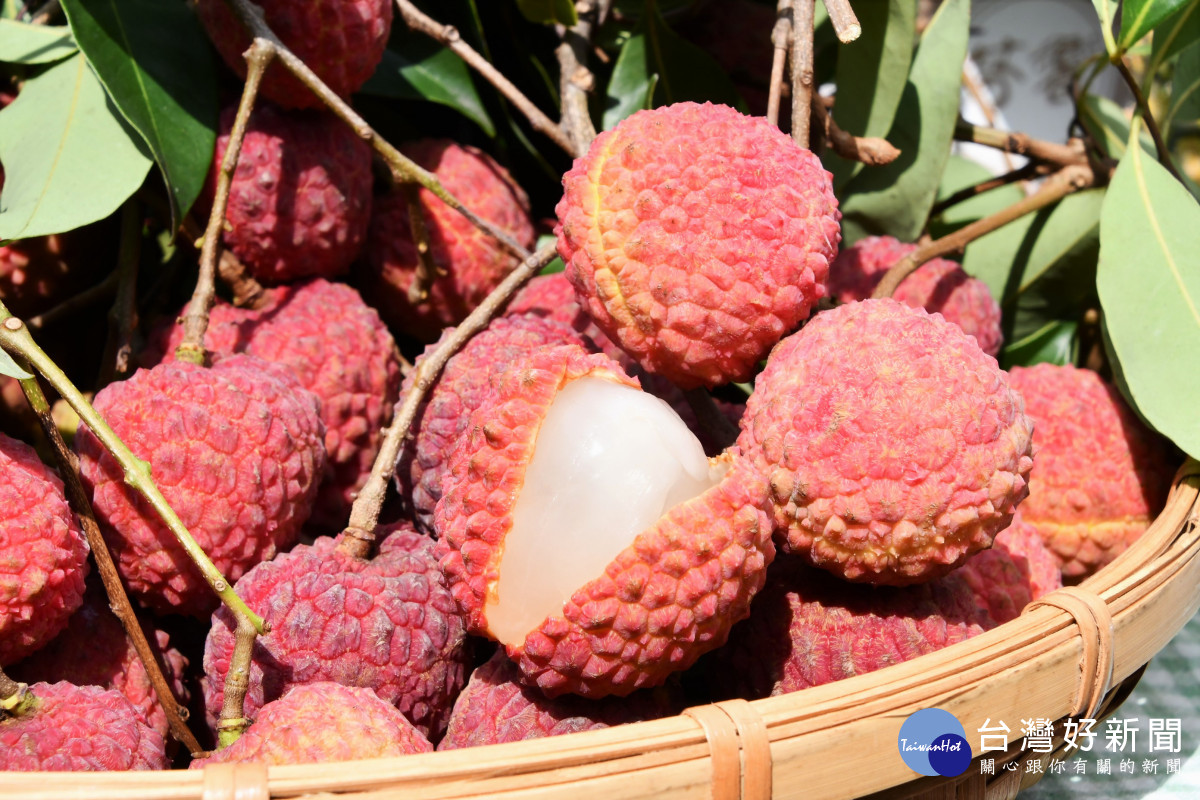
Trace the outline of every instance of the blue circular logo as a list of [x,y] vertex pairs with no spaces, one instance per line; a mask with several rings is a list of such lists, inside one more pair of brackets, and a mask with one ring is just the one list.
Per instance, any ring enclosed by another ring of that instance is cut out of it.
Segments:
[[908,717],[901,727],[898,739],[899,752],[908,767],[922,775],[951,777],[960,775],[966,770],[972,759],[971,749],[965,738],[965,731],[961,723],[950,713],[941,709],[933,708],[918,711]]

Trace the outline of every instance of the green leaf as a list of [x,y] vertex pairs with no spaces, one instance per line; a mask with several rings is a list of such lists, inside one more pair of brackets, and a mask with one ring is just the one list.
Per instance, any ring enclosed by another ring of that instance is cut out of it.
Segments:
[[1116,52],[1116,45],[1113,35],[1113,27],[1118,0],[1093,0],[1093,4],[1098,15],[1107,52],[1110,56]]
[[1169,110],[1163,120],[1164,135],[1177,120],[1184,122],[1191,122],[1200,119],[1200,42],[1196,42],[1183,50],[1175,64],[1172,80]]
[[1163,167],[1134,147],[1122,159],[1107,192],[1101,216],[1101,244],[1097,283],[1114,369],[1122,376],[1132,403],[1145,420],[1193,457],[1200,456],[1200,425],[1196,413],[1196,400],[1200,392],[1200,306],[1200,269],[1195,258],[1200,249],[1200,205]]
[[495,126],[485,109],[465,63],[450,50],[430,40],[407,37],[403,54],[390,49],[386,50],[379,66],[364,86],[360,89],[361,93],[396,99],[434,102],[457,110],[480,127],[489,138],[496,135]]
[[[915,33],[915,4],[908,0],[865,3],[857,12],[862,29],[861,37],[850,45],[839,44],[835,83],[839,88],[835,119],[842,129],[859,136],[882,137],[891,129],[906,83],[912,59]],[[834,176],[834,187],[839,189],[863,167],[862,163],[847,161],[826,150],[824,161]]]
[[[930,235],[939,238],[970,223],[996,212],[1023,199],[1024,193],[1017,184],[1009,184],[980,194],[951,206],[930,220]],[[958,191],[995,177],[991,172],[976,162],[953,154],[947,163],[937,190],[936,202],[940,203]]]
[[1183,6],[1189,0],[1122,0],[1121,26],[1117,43],[1122,52],[1126,51]]
[[[1080,121],[1108,157],[1119,160],[1124,156],[1130,133],[1130,121],[1117,103],[1107,98],[1087,93],[1077,110]],[[1150,135],[1142,131],[1139,136],[1143,149],[1153,157],[1157,153]]]
[[999,356],[998,360],[1002,369],[1008,370],[1015,366],[1032,366],[1039,363],[1049,363],[1059,365],[1071,365],[1076,363],[1079,345],[1077,321],[1056,320],[1047,323],[1041,328],[1031,333],[1027,336],[1004,347]]
[[609,129],[634,112],[648,106],[646,98],[650,98],[650,107],[686,101],[725,103],[746,112],[746,107],[729,77],[707,53],[671,31],[660,15],[654,2],[647,2],[639,23],[620,51],[607,87],[607,100],[602,121],[603,129]]
[[36,64],[49,63],[70,55],[78,49],[68,28],[60,26],[36,26],[8,19],[0,19],[0,62],[27,64]]
[[16,239],[66,231],[108,216],[143,183],[152,161],[143,141],[116,110],[81,53],[56,65],[26,83],[16,100],[0,113],[0,158],[7,172],[0,202],[0,239]]
[[34,376],[20,368],[7,352],[0,348],[0,375],[7,376],[19,380],[26,380]]
[[910,74],[893,126],[886,138],[902,151],[900,157],[888,166],[865,169],[847,185],[843,202],[843,238],[850,243],[870,233],[893,235],[903,241],[913,241],[923,230],[949,155],[958,111],[962,66],[966,56],[970,18],[970,0],[947,0],[937,11],[928,25],[913,60]]
[[147,0],[66,0],[62,4],[74,34],[91,66],[125,119],[140,133],[152,153],[167,185],[175,225],[188,212],[204,185],[214,151],[218,110],[216,76],[209,42],[194,14],[185,4]]
[[1152,56],[1145,74],[1154,75],[1160,66],[1176,54],[1200,40],[1200,0],[1189,0],[1185,5],[1155,29],[1152,38]]
[[578,21],[573,0],[517,0],[517,4],[524,17],[531,22],[545,24],[551,24],[560,23],[569,27],[575,25]]
[[[558,273],[564,271],[565,265],[560,256],[555,256],[539,273],[539,275],[548,275]],[[538,237],[534,250],[539,250],[549,245],[553,245],[557,238],[552,234],[543,234]]]

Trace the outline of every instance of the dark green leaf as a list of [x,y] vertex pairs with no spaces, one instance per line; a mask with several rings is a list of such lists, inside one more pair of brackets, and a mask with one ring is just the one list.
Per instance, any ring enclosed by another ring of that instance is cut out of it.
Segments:
[[24,238],[69,230],[108,216],[141,185],[153,161],[138,133],[132,129],[113,105],[81,53],[28,80],[16,100],[0,113],[0,155],[6,174],[0,205],[0,239]]
[[25,380],[34,376],[19,367],[8,353],[0,348],[0,375],[7,376],[19,380]]
[[1196,414],[1196,398],[1200,396],[1200,343],[1200,269],[1195,258],[1200,249],[1200,208],[1190,194],[1160,165],[1136,148],[1127,150],[1108,189],[1101,216],[1101,243],[1097,285],[1110,345],[1109,357],[1123,378],[1129,398],[1142,417],[1193,457],[1200,456],[1200,428]]
[[172,201],[172,213],[177,221],[188,212],[204,185],[215,146],[217,118],[217,86],[209,42],[192,11],[185,4],[150,0],[62,0],[73,33],[90,64],[126,120],[142,135],[162,173]]
[[[1119,161],[1124,155],[1130,131],[1130,122],[1123,110],[1117,103],[1107,98],[1089,94],[1083,98],[1078,108],[1078,115],[1081,122],[1107,156]],[[1155,156],[1155,149],[1152,139],[1143,130],[1139,137],[1143,148],[1151,156]]]
[[1173,74],[1169,109],[1163,120],[1164,134],[1169,131],[1174,122],[1192,122],[1200,120],[1200,41],[1184,49],[1176,62]]
[[1147,71],[1151,74],[1157,72],[1159,66],[1187,47],[1200,40],[1200,0],[1188,0],[1185,6],[1179,9],[1154,30],[1151,61]]
[[406,40],[404,55],[389,49],[385,53],[379,66],[360,92],[377,96],[407,100],[429,101],[455,109],[474,122],[490,137],[495,136],[495,127],[485,109],[465,63],[450,50],[431,41],[410,37]]
[[1049,363],[1059,365],[1070,365],[1075,364],[1078,356],[1078,322],[1064,320],[1050,322],[1023,338],[1005,346],[1001,352],[998,359],[1002,368],[1007,370],[1015,366],[1032,366],[1039,363]]
[[8,19],[0,19],[0,62],[10,63],[33,64],[49,63],[71,55],[77,48],[68,28],[60,26],[36,26]]
[[1117,42],[1122,52],[1126,51],[1183,6],[1188,0],[1122,0],[1121,26]]
[[892,128],[886,138],[902,151],[900,157],[888,166],[865,169],[847,185],[843,205],[843,237],[849,243],[870,233],[894,235],[903,241],[913,241],[923,230],[949,155],[958,109],[962,66],[966,56],[970,17],[970,0],[947,0],[932,17],[913,60],[910,75]]
[[524,17],[532,22],[544,24],[560,23],[569,27],[575,25],[578,21],[573,0],[517,0],[517,4]]

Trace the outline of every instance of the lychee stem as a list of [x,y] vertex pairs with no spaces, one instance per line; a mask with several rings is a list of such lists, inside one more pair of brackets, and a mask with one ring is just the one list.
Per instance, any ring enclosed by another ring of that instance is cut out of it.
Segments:
[[800,146],[808,148],[810,141],[810,107],[813,90],[814,26],[814,0],[792,0],[792,24],[791,77],[792,99],[791,130],[792,137]]
[[772,72],[770,78],[766,119],[772,125],[778,127],[779,116],[784,78],[784,74],[791,34],[791,0],[778,0],[776,22],[771,35],[773,50]]
[[417,253],[417,265],[413,281],[410,285],[407,294],[407,301],[414,306],[425,301],[435,278],[445,272],[438,270],[431,257],[429,233],[420,199],[420,190],[415,184],[402,184],[400,190],[404,193],[408,207],[409,225]]
[[[222,247],[218,258],[217,271],[221,279],[232,292],[234,305],[239,308],[258,309],[265,303],[266,297],[264,288],[230,250]],[[193,241],[197,250],[201,249],[203,244],[203,233],[194,218],[189,214],[183,221],[182,228],[184,235]]]
[[123,378],[130,372],[132,347],[132,332],[137,323],[136,287],[141,245],[142,221],[138,202],[131,197],[122,207],[121,234],[118,256],[118,282],[116,299],[108,315],[109,329],[96,389],[101,388],[115,379]]
[[[825,99],[815,92],[811,100],[812,117],[816,123],[816,128],[826,144],[830,146],[839,156],[871,166],[881,166],[893,162],[900,154],[900,150],[885,139],[877,137],[857,137],[841,129],[836,123],[825,104]],[[819,148],[814,146],[815,153]]]
[[1064,144],[1034,138],[1024,133],[1005,131],[971,124],[959,117],[953,134],[956,140],[980,144],[1006,152],[1023,155],[1036,161],[1065,166],[1072,164],[1087,163],[1087,153],[1083,141],[1074,137]]
[[217,725],[218,739],[218,748],[223,748],[238,740],[249,723],[244,714],[244,703],[249,684],[250,669],[254,644],[258,633],[253,625],[243,618],[238,618],[235,630],[235,641],[228,671],[225,678],[222,708]]
[[823,0],[838,39],[845,44],[855,41],[861,34],[862,28],[848,0]]
[[587,67],[588,53],[593,27],[602,24],[612,0],[580,0],[576,5],[578,23],[570,28],[558,26],[561,42],[555,50],[560,69],[560,81],[561,128],[571,142],[577,157],[587,152],[596,135],[595,127],[590,115],[588,94],[595,87],[595,76]]
[[[83,529],[107,595],[110,608],[117,617],[145,669],[156,696],[167,718],[172,734],[193,754],[203,749],[186,724],[187,709],[177,702],[162,671],[154,650],[149,643],[129,601],[114,562],[104,540],[85,490],[79,478],[77,457],[67,446],[51,415],[51,410],[36,377],[19,381],[27,399],[51,444],[58,471],[64,482],[67,498]],[[18,364],[28,370],[18,357]]]
[[16,682],[12,680],[0,669],[0,719],[6,714],[17,717],[22,716],[35,711],[40,703],[36,697],[29,689],[27,684]]
[[4,304],[0,301],[0,345],[11,354],[21,357],[33,366],[67,402],[87,425],[122,468],[125,483],[145,498],[168,527],[210,587],[237,618],[246,617],[258,630],[263,631],[263,620],[246,606],[188,531],[151,479],[149,465],[133,454],[61,370],[36,343],[22,321],[12,315]]
[[369,558],[380,512],[401,448],[421,404],[448,360],[499,313],[519,288],[543,269],[556,255],[555,245],[547,245],[527,258],[502,281],[441,343],[416,364],[411,389],[397,401],[391,425],[386,429],[369,477],[353,504],[347,529],[351,534],[344,537],[338,548],[355,558]]
[[201,250],[199,275],[195,291],[182,318],[183,339],[174,356],[180,360],[202,365],[207,357],[203,343],[210,310],[215,298],[215,279],[217,254],[229,199],[230,187],[239,156],[246,129],[263,75],[274,56],[274,48],[260,39],[255,39],[245,54],[248,67],[247,77],[227,147],[218,172],[213,205],[208,221]]

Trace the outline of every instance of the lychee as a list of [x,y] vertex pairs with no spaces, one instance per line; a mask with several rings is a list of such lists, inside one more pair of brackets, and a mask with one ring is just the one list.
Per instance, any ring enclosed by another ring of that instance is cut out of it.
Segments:
[[81,605],[88,568],[88,546],[78,523],[65,498],[61,480],[40,461],[33,448],[0,433],[0,666],[11,664],[46,644],[67,625],[71,614]]
[[255,762],[272,765],[340,762],[359,759],[391,757],[433,751],[433,745],[395,707],[382,700],[369,689],[345,686],[334,682],[317,682],[293,687],[286,694],[262,707],[253,723],[236,742],[192,763],[190,768],[199,769],[214,763]]
[[[359,89],[373,73],[385,50],[392,23],[392,3],[388,0],[339,0],[335,2],[310,3],[303,0],[257,0],[266,23],[285,45],[336,93],[346,98]],[[242,78],[246,77],[245,51],[252,45],[249,33],[223,0],[198,0],[196,10],[210,37],[227,65]],[[291,108],[318,108],[324,103],[279,63],[268,67],[261,85],[261,94],[279,105]]]
[[1017,504],[1025,497],[1032,462],[1031,427],[1020,400],[993,359],[982,352],[974,339],[941,317],[886,298],[844,305],[821,313],[773,350],[748,402],[737,447],[756,463],[770,483],[779,538],[786,549],[802,554],[809,562],[850,580],[899,585],[925,581],[951,570],[974,552],[989,547],[995,534],[1009,525]]
[[[994,357],[999,353],[1003,340],[1000,309],[984,281],[968,276],[959,264],[948,259],[936,258],[925,263],[903,281],[893,294],[894,299],[913,307],[920,307],[930,312],[937,312],[975,338],[983,351]],[[829,271],[829,293],[841,303],[860,301],[869,298],[890,267],[917,248],[916,244],[904,244],[889,235],[863,238],[838,255]]]
[[580,333],[591,351],[603,352],[627,366],[628,358],[595,324],[579,304],[574,289],[562,271],[553,274],[534,277],[514,295],[505,310],[506,315],[531,314],[565,325]]
[[563,178],[564,195],[558,206],[558,249],[580,301],[599,327],[649,372],[661,374],[686,389],[746,380],[770,348],[807,316],[820,297],[840,238],[839,215],[829,176],[816,157],[761,118],[746,117],[729,107],[681,103],[636,113],[596,138],[588,151]]
[[[318,538],[312,546],[302,545],[248,572],[234,587],[241,598],[270,624],[272,631],[256,638],[245,710],[249,717],[294,686],[326,680],[369,689],[400,710],[426,736],[435,741],[443,733],[455,698],[466,681],[471,655],[462,618],[437,566],[438,543],[409,529],[384,529],[378,555],[368,561],[348,556],[336,546],[340,539]],[[234,644],[235,620],[224,607],[215,614],[205,647],[205,695],[210,721],[218,717],[224,696],[224,682]]]
[[[153,480],[190,533],[225,577],[233,582],[255,564],[292,545],[311,510],[318,483],[325,469],[324,428],[319,415],[319,401],[284,368],[251,356],[238,355],[220,359],[210,369],[180,361],[140,370],[126,381],[111,384],[98,392],[93,406],[133,452],[149,464]],[[211,612],[218,601],[177,540],[150,505],[124,482],[124,471],[85,425],[80,426],[75,443],[85,484],[92,490],[94,509],[127,587],[155,610],[200,616]]]
[[1138,419],[1116,390],[1092,371],[1066,366],[1040,364],[1031,368],[1014,367],[1009,375],[1012,386],[1024,396],[1028,415],[1034,421],[1039,463],[1030,482],[1030,498],[1022,507],[1024,521],[1034,526],[1058,559],[1065,579],[1074,583],[1110,562],[1142,534],[1164,505],[1175,467],[1167,443]]
[[994,620],[1001,624],[1018,617],[1027,604],[1062,586],[1061,574],[1053,555],[1043,543],[1033,527],[1023,522],[1019,510],[1011,525],[996,536],[992,548],[974,554],[953,573],[966,581],[976,596],[978,605],[987,610]]
[[[429,258],[440,273],[428,288],[428,298],[414,304],[409,300],[409,289],[417,275],[418,251],[410,227],[410,207],[405,193],[398,189],[375,200],[367,247],[368,266],[359,273],[360,286],[388,323],[398,330],[427,342],[436,340],[444,326],[456,325],[487,296],[519,261],[464,217],[423,188],[419,192],[420,210],[429,235]],[[531,248],[535,239],[526,196],[504,168],[482,151],[445,140],[421,140],[400,147],[404,154],[436,176],[446,190],[487,221],[505,231],[523,247]]]
[[596,700],[569,695],[548,699],[538,690],[521,683],[519,669],[499,650],[490,660],[473,672],[467,685],[456,701],[446,734],[436,749],[446,750],[531,739],[604,728],[625,723],[659,718],[679,713],[685,706],[680,692],[670,686],[638,691],[625,698],[612,697]]
[[[372,199],[371,149],[348,125],[329,112],[287,112],[262,104],[251,113],[237,166],[230,185],[223,241],[259,280],[272,283],[310,276],[334,277],[346,272],[364,246]],[[208,180],[209,197],[215,190],[217,174],[227,147],[237,108],[229,107],[221,114],[221,130]]]
[[697,440],[665,403],[645,393],[610,358],[569,345],[537,351],[493,376],[493,394],[475,411],[443,477],[443,495],[434,514],[438,532],[452,549],[441,563],[472,630],[499,640],[527,679],[551,697],[570,692],[596,698],[656,685],[723,641],[732,623],[743,617],[773,555],[764,479],[727,456],[708,460]]

